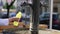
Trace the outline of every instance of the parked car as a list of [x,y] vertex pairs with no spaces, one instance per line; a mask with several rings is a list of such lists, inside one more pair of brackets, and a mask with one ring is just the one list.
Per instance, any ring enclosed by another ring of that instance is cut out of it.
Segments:
[[9,13],[9,17],[15,17],[16,15],[16,13],[12,12],[13,13]]
[[[40,18],[40,24],[45,24],[49,26],[50,22],[50,13],[48,12],[43,13],[41,14],[39,20]],[[59,18],[59,14],[54,12],[53,13],[52,17],[53,15],[52,20],[52,28],[55,29],[60,29],[59,26],[60,24],[58,16]]]
[[[10,12],[9,15],[9,17],[15,17],[16,15],[16,13],[12,12]],[[1,18],[7,18],[7,12],[3,12]]]
[[[46,13],[42,13],[40,16],[40,23],[50,24],[49,23],[50,17],[50,13],[48,12],[44,12]],[[60,23],[58,21],[58,15],[60,14],[57,13],[53,13],[53,17],[52,17],[54,25],[56,22],[56,24]]]

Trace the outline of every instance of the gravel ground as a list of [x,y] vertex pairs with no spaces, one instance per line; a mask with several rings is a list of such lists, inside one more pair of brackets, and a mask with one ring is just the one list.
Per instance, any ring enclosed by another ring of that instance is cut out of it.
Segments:
[[0,33],[0,34],[4,34],[2,33]]
[[[60,31],[56,30],[39,30],[39,34],[60,34]],[[30,34],[32,33],[28,30],[24,30],[22,31],[17,31],[14,33],[19,34]],[[1,32],[0,34],[2,34]]]
[[[50,30],[52,31],[48,30],[39,30],[39,34],[60,34],[60,31],[54,30]],[[31,32],[29,31],[17,31],[16,34],[31,34]]]

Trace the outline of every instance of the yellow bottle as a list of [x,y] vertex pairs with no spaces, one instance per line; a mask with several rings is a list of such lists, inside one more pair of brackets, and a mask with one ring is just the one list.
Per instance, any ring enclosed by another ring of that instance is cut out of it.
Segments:
[[[16,16],[16,18],[21,18],[22,17],[22,13],[20,12],[18,12]],[[14,26],[18,26],[19,24],[19,22],[15,21],[13,23]]]

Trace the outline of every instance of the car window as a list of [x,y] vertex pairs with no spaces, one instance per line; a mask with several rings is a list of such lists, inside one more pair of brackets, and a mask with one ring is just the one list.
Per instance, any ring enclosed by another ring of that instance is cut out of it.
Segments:
[[49,18],[50,16],[50,14],[44,14],[43,18]]
[[[50,14],[48,13],[45,14],[41,17],[46,18],[50,18]],[[53,18],[58,19],[58,14],[53,14]]]
[[53,14],[53,19],[58,19],[58,14]]

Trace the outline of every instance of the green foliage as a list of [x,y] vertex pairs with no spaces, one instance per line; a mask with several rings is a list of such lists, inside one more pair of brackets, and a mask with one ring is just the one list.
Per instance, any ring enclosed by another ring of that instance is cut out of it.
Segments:
[[[11,9],[15,9],[15,6],[13,5],[9,8]],[[7,9],[7,5],[6,4],[2,7],[5,9]]]
[[14,9],[15,9],[15,6],[14,5],[9,8]]
[[5,10],[7,7],[6,3],[3,7]]

